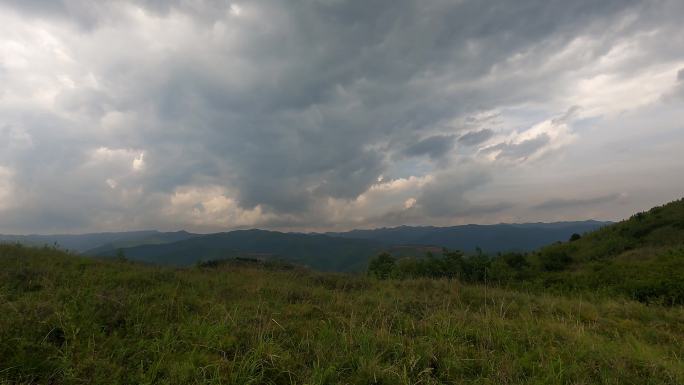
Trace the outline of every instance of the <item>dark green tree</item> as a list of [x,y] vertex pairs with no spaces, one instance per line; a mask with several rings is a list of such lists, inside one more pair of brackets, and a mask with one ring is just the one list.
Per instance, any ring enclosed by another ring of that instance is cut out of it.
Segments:
[[115,259],[121,261],[126,261],[127,259],[124,251],[122,248],[118,248],[116,254]]
[[368,270],[368,274],[375,277],[379,279],[388,279],[390,276],[395,266],[395,258],[388,253],[384,252],[370,260]]
[[463,252],[457,250],[455,251],[450,251],[444,250],[443,255],[442,261],[444,274],[448,278],[461,278],[463,271],[464,263],[463,256]]
[[550,250],[545,252],[540,255],[540,259],[542,269],[546,271],[561,271],[565,269],[572,261],[571,257],[563,250]]

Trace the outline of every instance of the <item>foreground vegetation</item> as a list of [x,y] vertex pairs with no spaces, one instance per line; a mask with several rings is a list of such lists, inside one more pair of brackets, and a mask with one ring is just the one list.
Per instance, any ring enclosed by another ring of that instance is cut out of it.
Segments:
[[214,263],[187,269],[153,267],[122,261],[85,259],[48,248],[40,249],[3,245],[0,252],[0,384],[194,384],[640,384],[684,384],[684,309],[678,306],[662,307],[618,298],[584,295],[573,298],[548,294],[497,289],[483,285],[461,285],[457,280],[431,279],[379,280],[365,277],[316,273],[291,267],[240,263]]
[[579,295],[590,293],[601,293],[606,296],[621,296],[642,302],[669,305],[684,305],[684,200],[679,200],[634,215],[629,219],[583,235],[575,234],[566,242],[558,242],[531,253],[518,253],[512,252],[490,256],[480,253],[468,257],[458,251],[445,251],[440,255],[397,259],[386,253],[373,258],[369,265],[369,274],[381,279],[402,279],[423,277],[440,278],[454,278],[464,282],[483,283],[532,291]]

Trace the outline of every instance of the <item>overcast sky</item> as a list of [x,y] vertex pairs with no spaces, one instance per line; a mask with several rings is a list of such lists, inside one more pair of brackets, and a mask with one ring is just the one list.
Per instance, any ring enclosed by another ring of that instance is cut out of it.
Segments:
[[337,230],[398,225],[526,222],[595,219],[615,220],[684,195],[684,0],[363,0],[254,0],[233,2],[218,0],[0,0],[0,233],[52,233],[144,229],[214,231],[251,227],[299,231]]

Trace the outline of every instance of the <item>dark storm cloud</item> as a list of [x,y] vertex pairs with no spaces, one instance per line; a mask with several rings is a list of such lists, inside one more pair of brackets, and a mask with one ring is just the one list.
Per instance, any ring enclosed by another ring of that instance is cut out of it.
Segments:
[[684,69],[682,69],[678,71],[677,78],[677,83],[675,87],[674,94],[675,96],[680,98],[680,99],[684,100]]
[[[201,62],[183,63],[175,82],[158,90],[162,103],[161,118],[201,115],[214,117],[196,124],[206,127],[202,137],[212,137],[209,150],[230,159],[239,182],[240,201],[246,208],[261,204],[277,211],[289,212],[308,207],[319,194],[351,198],[366,190],[382,172],[382,154],[367,148],[368,144],[381,144],[387,136],[401,137],[431,126],[455,113],[454,106],[463,109],[468,102],[459,94],[443,99],[438,90],[441,85],[415,81],[428,72],[456,80],[479,75],[514,50],[529,45],[566,25],[587,22],[603,14],[617,11],[630,2],[579,3],[575,4],[538,2],[527,7],[490,8],[478,2],[467,2],[459,5],[434,2],[419,5],[409,1],[387,3],[380,1],[368,3],[342,2],[331,3],[311,2],[308,7],[293,6],[282,9],[275,3],[258,3],[279,23],[279,34],[251,36],[251,47],[244,53],[259,69],[260,63],[283,63],[264,79],[258,78],[238,93],[216,82],[218,68],[204,68]],[[448,143],[433,137],[408,149],[408,153],[441,156],[448,150]],[[554,20],[537,20],[526,24],[512,23],[530,9],[538,9],[558,15]],[[473,56],[464,49],[471,40],[483,47]],[[197,103],[207,110],[199,115]],[[509,151],[524,151],[524,144]],[[199,98],[199,102],[188,102],[186,98]],[[190,63],[194,69],[182,68]],[[272,71],[265,65],[262,71]]]
[[[12,169],[12,184],[17,191],[30,191],[13,204],[17,213],[27,206],[73,208],[64,202],[77,202],[92,214],[70,224],[75,229],[109,217],[113,227],[120,223],[159,226],[158,214],[180,186],[221,186],[240,208],[276,215],[269,221],[317,226],[328,213],[320,208],[329,200],[352,201],[371,188],[383,174],[406,175],[408,171],[394,169],[398,158],[426,156],[434,160],[448,158],[456,142],[473,147],[493,137],[493,130],[480,127],[453,128],[448,122],[502,106],[544,102],[562,86],[563,74],[588,64],[610,51],[620,35],[661,27],[664,17],[651,8],[678,8],[677,2],[624,0],[523,1],[414,1],[402,0],[285,2],[264,0],[231,3],[223,1],[89,1],[3,0],[0,9],[28,20],[56,21],[56,29],[66,34],[64,49],[91,83],[58,89],[53,106],[0,104],[0,126],[13,126],[18,139],[24,131],[31,139],[30,146],[16,144],[0,156],[0,164]],[[453,181],[429,184],[415,198],[424,217],[481,211],[482,207],[462,197],[474,186],[485,186],[488,180],[469,163],[450,164]],[[494,145],[500,159],[523,159],[548,144],[550,137],[544,133],[522,142]],[[596,37],[597,42],[579,56],[543,67],[544,58],[562,50],[580,36]],[[0,78],[14,80],[19,93],[24,77],[0,63]],[[606,29],[633,14],[644,16],[621,30]],[[130,170],[137,154],[144,153],[144,171]],[[93,160],[94,150],[106,147],[107,159]],[[62,221],[46,219],[35,223],[49,227]],[[61,29],[64,24],[77,26],[77,33]],[[3,219],[0,225],[11,229],[13,220]],[[662,49],[663,55],[673,55],[671,49]]]
[[534,209],[545,210],[550,210],[572,208],[595,205],[611,202],[617,200],[624,195],[616,193],[614,194],[604,195],[590,198],[566,199],[552,199],[533,206]]
[[432,217],[436,218],[454,216],[477,215],[499,211],[511,207],[509,203],[505,203],[489,205],[476,205],[471,203],[468,197],[469,193],[487,184],[491,179],[491,175],[485,170],[475,166],[466,171],[459,170],[455,171],[446,171],[437,173],[432,181],[425,186],[418,197],[412,211],[418,211],[422,217]]
[[428,156],[433,159],[438,159],[445,155],[452,149],[454,141],[454,136],[442,135],[435,135],[421,140],[407,147],[404,151],[405,154],[409,156]]

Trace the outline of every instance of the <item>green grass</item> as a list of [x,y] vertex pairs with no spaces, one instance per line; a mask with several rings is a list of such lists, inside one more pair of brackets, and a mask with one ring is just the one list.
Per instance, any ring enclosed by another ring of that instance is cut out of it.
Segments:
[[[554,288],[561,292],[578,291],[602,291],[607,294],[624,296],[644,302],[656,302],[664,304],[684,305],[684,198],[634,215],[626,220],[584,235],[581,239],[547,246],[529,256],[534,271],[528,274],[533,285],[549,288]],[[564,258],[567,262],[554,271],[544,271],[543,265]]]
[[0,384],[459,384],[684,384],[684,308],[665,307],[597,296],[570,297],[461,284],[455,281],[425,279],[380,281],[358,276],[315,273],[299,269],[283,271],[254,266],[225,264],[214,268],[171,269],[124,262],[85,259],[50,250],[0,245]]
[[542,253],[555,250],[564,252],[571,256],[575,264],[579,263],[609,259],[634,250],[640,250],[643,257],[652,256],[664,248],[684,246],[684,199],[680,199],[661,206],[654,207],[646,212],[637,213],[628,219],[587,234],[578,241],[549,246],[541,249]]

